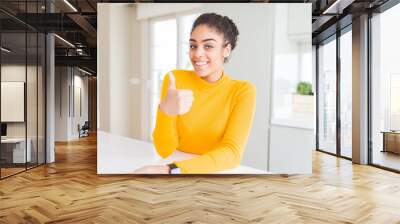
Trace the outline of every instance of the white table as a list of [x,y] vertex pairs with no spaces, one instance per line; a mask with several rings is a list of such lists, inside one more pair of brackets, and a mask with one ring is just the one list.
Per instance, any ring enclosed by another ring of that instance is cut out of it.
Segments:
[[26,138],[27,146],[26,155],[25,152],[25,138],[4,138],[6,139],[1,139],[1,144],[4,145],[13,145],[13,158],[12,162],[15,163],[20,163],[31,162],[31,145],[32,143],[30,138]]
[[[166,164],[175,161],[191,158],[198,155],[185,153],[177,150],[170,156],[168,158],[164,159],[159,156],[154,148],[152,143],[116,135],[100,131],[97,131],[97,174],[132,174],[134,170],[145,165]],[[266,174],[269,172],[241,165],[239,167],[221,172],[223,174]]]

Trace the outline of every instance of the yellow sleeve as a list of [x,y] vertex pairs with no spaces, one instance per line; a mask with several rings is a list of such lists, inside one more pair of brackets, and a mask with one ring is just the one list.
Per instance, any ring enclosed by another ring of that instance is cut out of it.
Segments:
[[247,82],[241,89],[236,97],[235,104],[231,113],[227,127],[221,142],[211,151],[200,156],[187,160],[175,162],[176,165],[180,168],[182,173],[211,173],[233,168],[238,166],[240,164],[247,141],[252,125],[254,115],[256,99],[256,91],[255,86]]
[[[176,115],[172,116],[168,115],[161,111],[159,106],[157,110],[156,123],[155,128],[153,132],[153,139],[154,145],[159,155],[164,158],[168,157],[178,146],[179,141],[176,126]],[[160,101],[161,102],[165,96],[169,85],[169,78],[166,74],[163,81],[161,94]]]

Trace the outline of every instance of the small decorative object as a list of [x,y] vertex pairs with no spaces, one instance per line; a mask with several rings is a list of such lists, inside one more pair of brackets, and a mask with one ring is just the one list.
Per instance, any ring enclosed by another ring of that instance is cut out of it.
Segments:
[[299,82],[296,89],[296,93],[300,95],[314,95],[312,91],[312,87],[311,83],[307,82]]
[[293,95],[292,101],[293,107],[292,107],[294,112],[307,113],[313,113],[314,109],[314,94],[312,91],[312,87],[311,83],[307,82],[299,82],[297,85],[296,89],[296,93],[294,94]]

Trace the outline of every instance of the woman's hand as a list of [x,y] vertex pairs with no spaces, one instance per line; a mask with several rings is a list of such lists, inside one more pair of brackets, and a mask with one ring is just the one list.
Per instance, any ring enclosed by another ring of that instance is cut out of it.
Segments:
[[169,167],[166,165],[147,165],[135,170],[134,173],[135,174],[169,174]]
[[194,99],[192,91],[187,89],[182,89],[180,90],[176,89],[175,80],[174,76],[171,71],[169,74],[169,85],[166,94],[164,98],[160,104],[160,110],[169,115],[177,115],[184,114],[190,111],[191,106]]

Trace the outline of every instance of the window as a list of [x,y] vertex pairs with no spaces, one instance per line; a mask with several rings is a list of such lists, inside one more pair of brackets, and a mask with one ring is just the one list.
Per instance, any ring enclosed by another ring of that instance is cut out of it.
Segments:
[[321,42],[318,49],[318,87],[318,144],[317,146],[319,150],[337,155],[346,158],[351,159],[352,155],[352,68],[352,26],[350,25],[339,31],[340,36],[334,35]]
[[400,52],[400,34],[397,29],[400,18],[400,5],[397,5],[381,13],[374,15],[371,20],[372,38],[372,62],[371,85],[371,117],[372,153],[371,155],[373,164],[397,170],[400,170],[400,103],[400,64],[398,58],[398,52]]
[[341,145],[340,149],[341,155],[350,158],[352,157],[352,33],[350,29],[349,31],[341,35],[340,40],[340,119],[341,123],[340,127],[341,129],[340,133],[341,137]]
[[400,73],[398,74],[390,74],[390,123],[390,130],[400,130],[400,102],[399,98],[400,94]]
[[301,24],[304,18],[295,16],[298,20],[288,19],[291,14],[296,12],[296,8],[283,5],[276,5],[276,12],[274,34],[272,89],[272,113],[271,124],[276,125],[283,125],[311,130],[315,128],[314,121],[314,99],[312,61],[312,51],[308,27]]
[[150,91],[151,98],[150,109],[151,113],[150,122],[151,126],[150,131],[150,137],[155,126],[157,107],[158,107],[161,90],[162,81],[166,73],[174,69],[186,69],[191,70],[192,66],[188,55],[189,49],[189,41],[191,28],[194,21],[198,16],[199,14],[192,13],[187,15],[178,15],[174,17],[160,18],[155,19],[150,22],[150,34],[151,38],[150,45],[150,62],[151,86]]
[[336,154],[336,85],[336,38],[327,43],[319,46],[318,51],[319,58],[318,56],[319,69],[318,73],[319,77],[319,92],[318,96],[319,104],[319,115],[318,131],[319,129],[318,137],[319,149],[325,151]]

